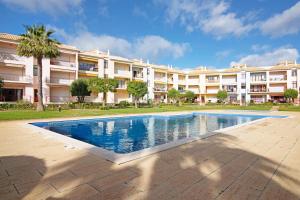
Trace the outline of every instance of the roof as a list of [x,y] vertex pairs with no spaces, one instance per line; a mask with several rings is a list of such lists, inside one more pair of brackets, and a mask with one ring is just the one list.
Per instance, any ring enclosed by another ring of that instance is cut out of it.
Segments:
[[[21,38],[21,36],[7,33],[0,33],[0,39],[8,40],[18,42]],[[58,47],[61,48],[71,50],[75,50],[79,51],[78,50],[76,47],[64,44],[59,44]]]

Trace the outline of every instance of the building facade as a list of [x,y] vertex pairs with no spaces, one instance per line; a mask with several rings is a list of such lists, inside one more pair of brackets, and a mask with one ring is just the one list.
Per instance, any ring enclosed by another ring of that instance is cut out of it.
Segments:
[[[130,102],[132,99],[127,91],[127,83],[133,80],[145,82],[148,87],[148,94],[144,97],[144,101],[149,100],[164,102],[168,102],[167,91],[173,87],[181,92],[189,90],[195,93],[197,97],[196,101],[200,103],[217,102],[216,94],[220,90],[226,90],[229,95],[228,99],[231,103],[242,104],[251,102],[262,103],[270,100],[279,102],[284,101],[283,95],[285,90],[291,88],[295,89],[299,91],[300,87],[300,65],[295,62],[290,62],[286,61],[272,66],[258,67],[249,67],[245,65],[233,66],[226,69],[220,69],[216,70],[200,67],[192,71],[180,70],[167,66],[151,64],[140,60],[124,58],[97,51],[81,51],[75,47],[61,44],[59,47],[61,54],[58,58],[52,59],[43,59],[43,91],[45,104],[70,102],[77,100],[70,95],[69,87],[73,81],[80,78],[87,79],[92,77],[113,78],[119,81],[116,93],[108,93],[107,98],[107,103],[117,103],[125,100]],[[33,58],[19,57],[16,52],[19,36],[5,33],[0,33],[0,76],[4,81],[4,86],[0,98],[0,102],[16,102],[21,100],[28,101],[33,103],[37,101],[37,63]],[[85,100],[89,102],[102,102],[102,94],[92,94]]]

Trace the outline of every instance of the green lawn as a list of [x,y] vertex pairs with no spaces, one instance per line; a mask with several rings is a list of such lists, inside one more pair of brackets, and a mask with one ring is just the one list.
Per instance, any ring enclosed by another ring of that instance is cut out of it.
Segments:
[[192,105],[184,105],[179,107],[170,105],[165,105],[161,107],[146,108],[142,108],[134,109],[136,108],[113,109],[108,110],[92,109],[82,109],[64,110],[60,112],[56,111],[37,112],[33,110],[16,110],[0,111],[0,121],[9,120],[14,120],[37,119],[54,118],[67,117],[90,116],[112,115],[117,114],[131,114],[144,113],[163,112],[182,111],[186,111],[216,109],[221,109],[244,110],[270,110],[271,106],[269,105],[257,105],[245,106],[223,105],[208,105],[204,106]]
[[279,110],[280,111],[294,111],[299,112],[300,110],[300,106],[286,105],[280,105]]

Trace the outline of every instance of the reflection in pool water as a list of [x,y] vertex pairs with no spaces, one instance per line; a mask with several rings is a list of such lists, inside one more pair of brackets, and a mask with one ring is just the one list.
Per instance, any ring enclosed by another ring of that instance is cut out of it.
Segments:
[[166,116],[158,115],[132,116],[128,117],[120,117],[76,120],[52,122],[45,122],[31,123],[34,125],[62,134],[94,145],[118,153],[128,153],[163,144],[181,139],[200,136],[204,136],[213,131],[267,117],[268,116],[252,115],[235,115],[219,114],[197,113],[191,113],[193,114],[171,115]]

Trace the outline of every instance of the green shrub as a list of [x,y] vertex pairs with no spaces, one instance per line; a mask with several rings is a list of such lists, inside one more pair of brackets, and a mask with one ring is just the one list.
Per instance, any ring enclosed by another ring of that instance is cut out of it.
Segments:
[[0,104],[0,110],[31,110],[35,109],[35,107],[32,103],[25,101],[21,100],[23,101],[19,101],[15,103],[4,103]]
[[119,108],[126,108],[130,106],[130,103],[128,101],[124,100],[125,101],[120,101],[118,105]]

